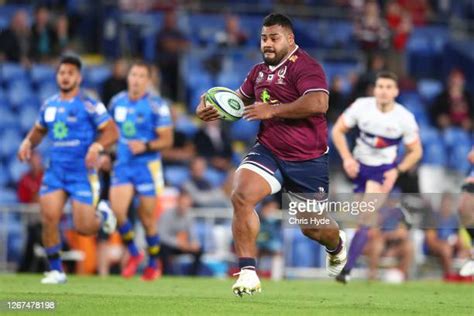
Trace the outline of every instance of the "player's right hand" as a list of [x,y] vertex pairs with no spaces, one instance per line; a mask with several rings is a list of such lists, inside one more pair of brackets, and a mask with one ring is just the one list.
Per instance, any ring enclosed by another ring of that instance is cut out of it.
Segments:
[[19,148],[18,153],[17,155],[19,160],[23,162],[26,161],[27,161],[31,158],[32,150],[31,141],[27,139],[25,139],[21,144]]
[[354,178],[358,175],[360,166],[359,163],[353,158],[352,157],[344,159],[343,164],[344,169],[347,175],[352,179]]
[[217,110],[212,106],[207,106],[205,100],[205,94],[202,94],[200,98],[200,102],[196,110],[196,114],[201,120],[206,121],[211,121],[216,120],[220,118],[220,116]]
[[85,160],[85,161],[87,168],[92,169],[97,169],[99,166],[99,162],[100,152],[104,149],[103,146],[98,143],[94,142],[89,148],[86,155]]

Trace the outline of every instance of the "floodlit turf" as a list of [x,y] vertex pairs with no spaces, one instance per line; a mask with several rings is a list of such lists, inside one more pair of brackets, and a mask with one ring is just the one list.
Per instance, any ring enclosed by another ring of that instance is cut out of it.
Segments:
[[117,277],[82,277],[70,276],[67,285],[40,285],[40,275],[0,275],[0,299],[2,306],[0,313],[5,312],[5,300],[54,300],[57,304],[57,310],[52,314],[97,315],[152,315],[174,314],[190,315],[201,314],[214,315],[229,314],[252,315],[270,314],[277,315],[441,315],[474,315],[474,286],[470,284],[446,284],[435,281],[417,281],[399,285],[392,285],[359,281],[344,286],[331,281],[319,281],[295,280],[276,282],[263,280],[263,292],[254,296],[235,297],[231,291],[232,279],[223,280],[204,278],[164,278],[147,284],[138,278],[127,280]]

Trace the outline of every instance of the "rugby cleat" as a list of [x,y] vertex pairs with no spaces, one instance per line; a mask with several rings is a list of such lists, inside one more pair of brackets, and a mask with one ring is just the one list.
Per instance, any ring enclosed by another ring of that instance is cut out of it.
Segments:
[[338,276],[341,272],[345,265],[347,261],[346,235],[344,231],[340,230],[339,235],[342,241],[342,247],[341,251],[337,254],[333,255],[329,253],[326,252],[326,270],[329,276],[334,277]]
[[144,270],[144,271],[141,278],[144,281],[152,281],[157,279],[162,276],[161,269],[152,267],[146,267]]
[[338,282],[339,282],[343,284],[347,284],[350,280],[350,275],[346,273],[342,272],[340,274],[336,276],[335,280]]
[[255,270],[247,269],[243,269],[239,272],[234,274],[234,276],[239,275],[238,279],[232,287],[233,293],[241,297],[245,294],[251,295],[261,292],[261,284],[259,279]]
[[102,229],[106,234],[110,234],[114,232],[116,228],[117,224],[117,220],[113,212],[109,206],[108,203],[102,200],[98,203],[97,210],[101,215],[103,219],[102,225]]
[[130,278],[134,276],[138,268],[145,257],[143,253],[141,251],[138,256],[130,256],[126,264],[121,273],[122,277],[126,278]]
[[462,277],[465,277],[474,276],[474,259],[470,259],[463,265],[459,273]]
[[67,279],[66,274],[57,270],[52,270],[44,273],[44,277],[41,281],[42,284],[62,284],[66,283]]

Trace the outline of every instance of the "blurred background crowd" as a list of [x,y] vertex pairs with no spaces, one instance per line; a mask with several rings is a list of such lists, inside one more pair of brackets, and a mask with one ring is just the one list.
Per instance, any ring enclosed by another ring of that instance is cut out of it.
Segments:
[[[381,70],[391,70],[399,74],[401,93],[398,100],[414,113],[420,128],[425,155],[419,166],[399,179],[398,187],[401,192],[440,194],[438,208],[454,218],[446,224],[451,231],[429,233],[416,229],[388,235],[398,240],[413,240],[408,263],[402,260],[401,270],[429,264],[429,245],[446,245],[440,271],[449,274],[456,257],[467,255],[461,246],[468,243],[456,222],[456,194],[471,165],[466,158],[473,143],[474,81],[474,2],[470,0],[230,0],[226,1],[84,0],[14,1],[0,1],[0,270],[40,271],[45,259],[39,241],[40,228],[34,208],[47,154],[47,144],[40,147],[28,166],[21,163],[14,157],[22,138],[35,121],[41,102],[56,92],[55,62],[62,53],[79,53],[85,62],[83,87],[107,104],[113,95],[125,89],[128,64],[132,58],[141,58],[153,65],[153,88],[165,98],[171,109],[175,126],[175,141],[172,148],[163,152],[166,189],[157,208],[157,216],[170,225],[160,224],[170,237],[162,242],[187,254],[167,265],[168,273],[196,273],[222,276],[229,272],[233,258],[230,225],[231,213],[229,199],[233,171],[248,148],[254,142],[259,123],[241,120],[231,124],[216,121],[203,124],[193,116],[200,95],[213,85],[237,89],[253,65],[261,61],[259,43],[262,18],[271,11],[286,12],[293,20],[297,43],[320,61],[326,73],[330,89],[330,105],[327,117],[331,126],[342,111],[357,97],[371,95],[375,74]],[[324,255],[320,247],[306,239],[296,230],[280,228],[278,212],[280,199],[276,197],[266,200],[258,211],[262,221],[262,232],[259,238],[262,269],[277,278],[283,276],[307,276],[309,269],[323,266]],[[71,267],[79,273],[107,274],[119,270],[122,250],[119,236],[99,236],[96,240],[74,234],[70,221],[66,215],[63,224],[65,251],[70,257]],[[340,159],[335,150],[330,150],[331,192],[351,192],[351,187],[342,170]],[[112,157],[103,156],[102,187],[107,188]],[[165,251],[163,262],[174,259],[177,254]],[[182,226],[173,229],[173,222]]]

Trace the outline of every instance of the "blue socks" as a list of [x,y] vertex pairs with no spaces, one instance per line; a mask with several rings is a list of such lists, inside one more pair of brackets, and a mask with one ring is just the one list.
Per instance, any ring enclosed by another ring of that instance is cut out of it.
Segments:
[[45,248],[45,249],[47,256],[49,262],[50,270],[56,270],[62,272],[63,272],[62,263],[60,258],[59,253],[61,249],[61,244],[57,244],[57,245],[50,247]]
[[149,257],[148,266],[156,269],[158,264],[158,257],[160,249],[159,242],[159,238],[158,234],[154,234],[156,235],[146,236],[146,240],[148,247],[148,253]]
[[118,230],[121,236],[123,241],[127,246],[130,255],[134,257],[139,256],[139,251],[134,241],[134,233],[133,228],[130,222],[128,220],[127,222],[118,228]]

